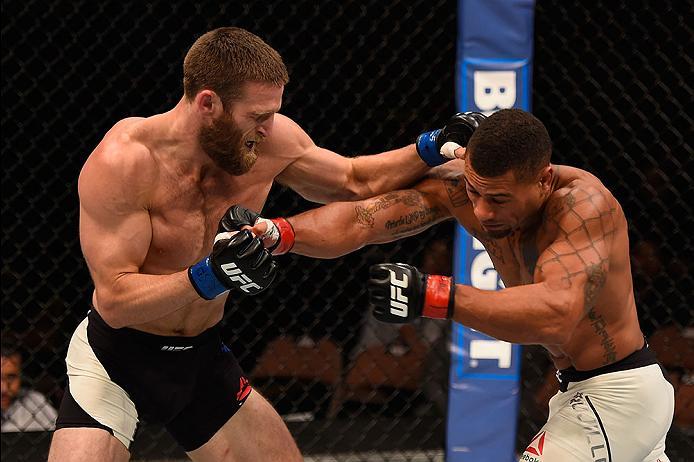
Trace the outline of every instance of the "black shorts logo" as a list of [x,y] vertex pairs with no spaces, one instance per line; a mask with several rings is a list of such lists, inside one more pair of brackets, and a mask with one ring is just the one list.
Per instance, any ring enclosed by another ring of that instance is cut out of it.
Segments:
[[242,376],[239,380],[239,391],[237,392],[236,399],[239,405],[243,404],[250,393],[252,389],[247,378]]

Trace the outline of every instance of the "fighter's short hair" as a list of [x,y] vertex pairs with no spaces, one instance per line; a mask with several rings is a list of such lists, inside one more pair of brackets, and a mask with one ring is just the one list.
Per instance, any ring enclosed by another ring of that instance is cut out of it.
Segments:
[[493,114],[481,123],[472,136],[467,145],[467,156],[473,170],[482,177],[498,177],[511,170],[518,181],[532,181],[538,172],[550,162],[552,148],[551,141],[547,130],[543,123],[531,113],[518,109],[503,109]]
[[183,77],[184,95],[190,102],[202,89],[209,89],[217,93],[224,103],[236,100],[241,96],[241,88],[244,83],[249,81],[270,83],[279,86],[285,85],[289,80],[287,69],[279,53],[253,33],[237,27],[224,27],[209,31],[195,41],[185,56],[183,67]]

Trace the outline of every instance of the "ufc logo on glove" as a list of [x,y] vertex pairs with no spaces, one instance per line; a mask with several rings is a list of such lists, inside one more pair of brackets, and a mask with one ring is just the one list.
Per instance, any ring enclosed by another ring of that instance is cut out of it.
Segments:
[[255,283],[239,269],[235,263],[231,262],[232,263],[224,264],[220,265],[221,269],[229,276],[231,281],[237,282],[241,284],[240,289],[247,293],[248,293],[250,288],[262,289],[261,287]]
[[407,274],[402,273],[402,279],[399,279],[394,271],[390,270],[390,310],[391,314],[402,317],[407,317],[408,313],[408,297],[402,293],[402,289],[407,289],[409,284],[409,279]]
[[394,323],[404,323],[412,321],[420,316],[437,319],[446,319],[452,317],[454,309],[455,285],[451,277],[423,274],[413,266],[400,263],[383,263],[371,266],[368,284],[370,303],[373,309],[373,314],[379,321]]

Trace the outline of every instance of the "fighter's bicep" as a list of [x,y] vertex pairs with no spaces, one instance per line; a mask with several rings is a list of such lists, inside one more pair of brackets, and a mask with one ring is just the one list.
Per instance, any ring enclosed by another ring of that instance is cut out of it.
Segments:
[[289,187],[307,199],[319,203],[325,203],[337,200],[344,200],[346,195],[352,168],[351,160],[327,149],[312,145],[304,148],[301,154],[278,175],[277,179],[280,183]]
[[275,156],[288,163],[276,177],[276,181],[291,188],[305,198],[314,202],[323,203],[350,199],[347,189],[352,171],[352,163],[351,159],[319,146],[310,137],[301,127],[288,117],[277,114],[271,137],[265,142],[265,148]]
[[115,219],[111,217],[105,219],[92,213],[86,207],[80,207],[80,243],[86,261],[95,279],[95,283],[104,282],[111,280],[124,273],[137,273],[144,262],[151,242],[152,234],[149,215],[145,210],[120,215]]
[[122,273],[138,272],[147,255],[152,240],[152,228],[149,214],[146,208],[139,204],[136,197],[131,197],[132,192],[126,186],[120,187],[104,188],[93,182],[93,175],[82,174],[80,178],[79,185],[80,207],[79,227],[81,248],[96,284],[113,279]]

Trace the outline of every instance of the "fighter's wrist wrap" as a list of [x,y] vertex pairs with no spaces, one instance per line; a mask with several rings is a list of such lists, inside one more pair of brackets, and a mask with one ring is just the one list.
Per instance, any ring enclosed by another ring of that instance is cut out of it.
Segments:
[[210,257],[208,256],[188,269],[188,276],[192,285],[198,294],[203,298],[207,300],[211,300],[229,290],[216,276],[210,264]]
[[281,255],[288,252],[293,248],[295,240],[295,233],[291,224],[285,218],[274,218],[270,220],[276,226],[279,231],[279,238],[277,242],[273,247],[269,249],[273,255]]
[[453,314],[454,309],[455,283],[451,277],[432,275],[427,275],[426,288],[424,301],[421,315],[428,318],[443,319],[451,318]]
[[423,133],[418,136],[415,144],[418,153],[421,158],[428,166],[433,167],[440,165],[449,160],[440,154],[437,144],[437,138],[443,129],[438,129],[433,131]]

